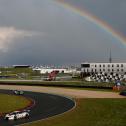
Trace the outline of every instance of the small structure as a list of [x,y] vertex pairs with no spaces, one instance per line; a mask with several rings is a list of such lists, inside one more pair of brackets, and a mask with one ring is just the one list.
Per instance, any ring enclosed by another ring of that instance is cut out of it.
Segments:
[[28,65],[13,65],[14,68],[30,68],[32,66]]

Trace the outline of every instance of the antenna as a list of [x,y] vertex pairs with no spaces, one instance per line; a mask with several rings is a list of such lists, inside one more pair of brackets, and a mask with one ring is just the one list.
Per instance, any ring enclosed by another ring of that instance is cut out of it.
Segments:
[[110,47],[110,52],[109,63],[112,63],[112,58],[111,53],[111,49]]

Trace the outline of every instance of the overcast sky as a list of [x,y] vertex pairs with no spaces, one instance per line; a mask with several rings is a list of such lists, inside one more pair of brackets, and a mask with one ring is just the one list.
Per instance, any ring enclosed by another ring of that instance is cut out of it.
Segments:
[[[108,62],[109,58],[109,51],[111,47],[113,61],[118,62],[126,62],[126,45],[122,44],[121,42],[99,27],[85,18],[77,15],[68,9],[66,9],[58,5],[54,1],[56,0],[0,0],[0,65],[25,64],[52,64],[56,65],[80,63],[84,61],[95,62]],[[126,22],[126,0],[66,0],[70,3],[76,6],[87,10],[101,19],[107,22],[115,29],[121,32],[126,36],[126,30],[125,26]]]

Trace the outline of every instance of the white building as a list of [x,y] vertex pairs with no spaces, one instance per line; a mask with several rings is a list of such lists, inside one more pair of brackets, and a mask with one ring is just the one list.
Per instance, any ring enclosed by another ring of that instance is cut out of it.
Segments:
[[41,74],[51,73],[53,71],[59,71],[59,73],[68,73],[69,74],[70,73],[71,74],[77,70],[75,69],[69,69],[65,68],[67,69],[63,68],[62,69],[60,68],[33,68],[33,70],[38,71],[40,71]]
[[81,66],[81,72],[88,73],[102,73],[100,72],[109,73],[119,73],[123,74],[126,73],[126,63],[82,63]]

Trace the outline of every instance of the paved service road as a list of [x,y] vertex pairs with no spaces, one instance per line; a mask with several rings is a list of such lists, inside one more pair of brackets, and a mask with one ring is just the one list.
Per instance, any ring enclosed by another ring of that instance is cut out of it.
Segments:
[[[75,105],[74,101],[71,100],[67,98],[60,96],[48,94],[43,93],[29,92],[24,92],[24,96],[31,98],[35,100],[35,105],[32,109],[31,107],[30,116],[30,118],[28,119],[21,119],[14,121],[7,121],[3,119],[5,118],[1,117],[0,118],[0,126],[13,126],[25,123],[34,121],[47,118],[55,115],[63,113],[73,108]],[[0,93],[6,93],[13,94],[13,91],[9,90],[11,91],[5,90],[0,90]]]

